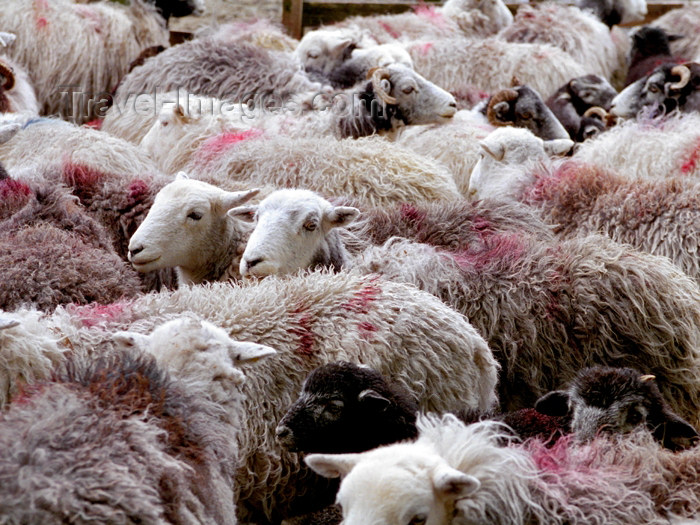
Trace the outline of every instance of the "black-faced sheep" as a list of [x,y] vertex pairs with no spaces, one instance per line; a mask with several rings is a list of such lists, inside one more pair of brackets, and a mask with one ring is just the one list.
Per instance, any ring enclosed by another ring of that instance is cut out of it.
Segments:
[[519,202],[532,206],[540,212],[543,220],[553,225],[555,233],[563,239],[598,232],[605,233],[615,241],[630,244],[642,251],[668,257],[688,275],[700,283],[700,261],[697,256],[700,246],[700,181],[680,176],[647,180],[639,180],[629,176],[618,175],[600,167],[576,161],[552,162],[545,156],[545,143],[523,130],[505,129],[494,132],[482,142],[486,153],[475,168],[470,182],[471,198],[490,201]]
[[[233,491],[237,454],[235,439],[242,402],[239,387],[245,377],[236,364],[274,354],[271,348],[232,341],[220,328],[191,319],[178,319],[164,325],[140,343],[155,343],[144,350],[157,352],[157,360],[138,350],[98,352],[90,360],[69,359],[52,380],[27,386],[1,418],[0,488],[4,518],[10,523],[118,522],[123,523],[236,523]],[[178,380],[171,379],[166,370],[170,368]]]
[[[418,418],[419,437],[415,442],[395,444],[356,454],[313,454],[306,458],[307,463],[322,475],[342,478],[337,500],[343,511],[343,524],[362,525],[369,523],[431,523],[443,525],[462,525],[468,523],[490,523],[502,525],[511,523],[588,524],[592,522],[609,523],[648,523],[658,525],[668,522],[670,508],[680,507],[683,516],[692,517],[697,510],[698,498],[684,488],[681,480],[671,478],[667,491],[660,495],[653,484],[643,485],[642,476],[633,467],[621,468],[596,459],[604,451],[575,446],[563,439],[551,450],[537,444],[502,446],[503,432],[498,423],[486,422],[466,426],[452,416]],[[651,463],[664,452],[654,445],[644,447]],[[651,475],[658,486],[663,469],[656,467]],[[689,471],[686,477],[697,486],[697,475]],[[671,461],[680,468],[684,460]],[[605,452],[609,453],[616,443],[611,443]],[[698,463],[691,458],[690,469]],[[634,461],[633,453],[626,456]]]
[[[0,18],[0,27],[17,35],[17,40],[6,48],[7,55],[26,69],[35,88],[42,114],[47,115],[60,114],[81,123],[99,116],[100,108],[107,108],[109,95],[126,72],[130,64],[145,48],[156,45],[168,46],[168,34],[164,20],[152,5],[142,0],[133,0],[128,7],[109,2],[81,4],[72,0],[12,0],[4,3]],[[166,3],[174,7],[191,3],[184,1]],[[85,54],[86,48],[92,52]]]
[[[505,411],[532,406],[536,398],[557,387],[556,378],[567,381],[582,368],[596,364],[645,368],[656,375],[665,396],[681,416],[695,419],[700,401],[700,389],[695,388],[700,371],[700,357],[697,353],[700,335],[700,287],[666,258],[645,254],[600,235],[545,242],[520,232],[483,234],[478,241],[454,253],[399,239],[378,247],[370,247],[349,262],[356,272],[375,274],[414,285],[436,295],[465,315],[485,336],[503,368],[500,384],[500,400]],[[304,205],[312,196],[301,190],[283,190],[269,195],[255,210],[256,227],[247,244],[241,260],[241,274],[259,277],[331,264],[330,249],[339,239],[324,221],[336,208],[316,195],[318,208]],[[251,206],[242,210],[250,215]]]
[[696,444],[700,438],[698,432],[688,423],[671,411],[660,392],[653,375],[642,375],[636,370],[628,368],[612,368],[599,366],[582,370],[575,377],[567,390],[560,390],[549,393],[538,400],[535,407],[540,413],[569,418],[572,432],[581,440],[590,440],[600,432],[626,433],[640,426],[649,430],[657,441],[672,450],[687,448]]
[[632,34],[632,47],[630,51],[630,60],[628,66],[628,70],[624,85],[627,86],[648,75],[660,66],[669,64],[674,65],[687,61],[683,57],[673,57],[669,43],[684,37],[680,35],[669,34],[661,28],[650,26],[642,26]]
[[577,0],[576,5],[585,11],[590,11],[608,26],[611,27],[618,24],[627,24],[644,20],[647,13],[647,6],[646,1],[642,0]]
[[[297,457],[281,449],[275,441],[274,430],[284,411],[295,399],[306,376],[319,365],[338,360],[348,360],[370,366],[408,390],[418,401],[421,410],[443,411],[465,406],[488,409],[496,402],[495,389],[498,366],[483,340],[462,316],[436,298],[406,285],[385,281],[375,276],[320,273],[287,279],[267,279],[251,286],[233,286],[228,283],[184,287],[173,293],[146,294],[133,301],[104,306],[73,307],[59,310],[41,321],[43,328],[37,333],[42,337],[50,333],[61,339],[61,347],[71,345],[74,352],[85,353],[108,340],[116,329],[148,334],[158,324],[190,312],[225,329],[232,338],[273,346],[279,353],[248,372],[242,389],[246,398],[238,441],[241,461],[236,480],[239,519],[243,522],[274,522],[281,517],[300,513],[294,506],[303,506],[305,497],[313,499],[311,490],[315,483],[326,485],[300,465]],[[13,338],[3,339],[2,353],[13,355],[25,347],[29,338],[25,327],[19,342]],[[16,334],[21,326],[0,331],[0,337]]]

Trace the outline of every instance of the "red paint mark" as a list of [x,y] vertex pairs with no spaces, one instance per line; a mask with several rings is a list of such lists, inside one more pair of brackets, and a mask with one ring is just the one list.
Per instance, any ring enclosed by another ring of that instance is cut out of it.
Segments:
[[256,129],[252,129],[240,132],[228,132],[213,136],[206,140],[199,148],[196,156],[199,161],[206,164],[219,157],[230,148],[234,145],[249,139],[256,138],[262,135],[262,130]]
[[94,120],[84,123],[83,126],[86,127],[97,130],[100,130],[104,121],[101,119],[94,119]]
[[475,270],[480,270],[488,266],[505,264],[509,265],[518,260],[522,257],[525,251],[525,247],[521,239],[516,234],[505,234],[503,235],[493,235],[485,239],[483,245],[479,247],[472,247],[456,252],[443,252],[447,255],[451,255],[460,267],[464,269]]
[[141,180],[135,180],[130,184],[128,198],[133,201],[137,200],[143,196],[148,194],[150,189],[148,185],[145,181]]
[[104,305],[97,303],[81,306],[71,304],[67,306],[67,310],[73,315],[76,316],[85,327],[92,327],[112,321],[118,320],[127,310],[128,303],[121,302]]
[[470,230],[478,236],[480,240],[484,240],[493,233],[492,226],[489,220],[484,217],[478,216],[474,216],[471,220],[469,226]]
[[419,4],[412,7],[417,16],[418,15],[425,18],[438,27],[443,28],[445,27],[445,19],[441,12],[437,10],[434,6],[430,5],[423,4]]
[[380,20],[379,24],[392,38],[397,39],[400,37],[401,33],[394,30],[391,25],[385,22],[381,21]]
[[410,204],[404,202],[400,208],[401,217],[408,222],[412,222],[416,231],[420,230],[427,215],[425,211],[421,210]]
[[46,18],[44,17],[39,17],[36,22],[37,28],[41,29],[47,26],[48,24],[48,22]]
[[367,322],[361,322],[357,324],[359,335],[362,339],[369,340],[370,342],[373,338],[374,333],[378,331],[378,329],[374,324]]
[[697,169],[697,164],[700,154],[700,140],[698,140],[694,146],[692,151],[689,157],[681,166],[681,173],[686,174],[692,173]]
[[425,43],[418,45],[418,50],[423,56],[427,55],[433,46],[435,44],[432,42],[425,42]]
[[17,387],[17,391],[11,400],[11,405],[26,405],[36,396],[41,394],[45,389],[47,385],[46,383],[38,383],[36,382],[29,384],[18,378]]
[[312,316],[307,312],[307,306],[303,304],[298,306],[295,310],[291,312],[293,316],[297,316],[296,321],[291,321],[297,325],[288,328],[288,332],[298,338],[299,344],[295,351],[297,354],[306,355],[313,355],[314,351],[314,344],[315,338],[312,329]]
[[370,306],[379,296],[381,292],[381,288],[375,284],[378,279],[376,277],[371,279],[369,283],[354,294],[354,297],[347,302],[340,305],[343,309],[357,313],[365,314],[369,313]]
[[12,197],[16,198],[29,196],[32,192],[30,187],[26,184],[20,181],[12,179],[0,179],[0,196],[3,200]]
[[64,159],[63,168],[63,179],[66,184],[72,187],[80,189],[83,188],[87,189],[94,186],[105,177],[104,173],[84,164],[74,163],[67,159]]

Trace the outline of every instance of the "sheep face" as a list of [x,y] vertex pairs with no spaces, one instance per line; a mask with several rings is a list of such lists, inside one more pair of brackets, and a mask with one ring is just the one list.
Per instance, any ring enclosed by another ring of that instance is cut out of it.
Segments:
[[456,500],[463,500],[479,489],[480,483],[477,478],[454,469],[428,448],[412,444],[398,444],[390,447],[382,447],[365,453],[338,455],[315,454],[307,456],[306,461],[313,470],[326,477],[343,477],[336,501],[343,507],[343,525],[439,525],[451,522]]
[[569,151],[573,145],[573,141],[566,139],[544,141],[525,129],[506,127],[494,131],[481,141],[482,152],[481,157],[472,171],[469,182],[469,196],[473,199],[497,199],[504,200],[517,199],[520,189],[534,180],[534,175],[528,170],[522,167],[528,163],[545,162],[551,154],[563,154]]
[[158,9],[166,20],[171,16],[176,17],[182,17],[190,15],[201,16],[205,10],[205,0],[155,0],[155,4]]
[[639,426],[646,426],[667,448],[678,449],[696,443],[698,434],[693,427],[671,411],[663,399],[653,376],[645,376],[632,369],[622,368],[592,367],[580,372],[567,391],[558,391],[549,393],[538,401],[536,407],[538,411],[552,415],[568,415],[571,419],[571,429],[578,439],[585,441],[592,439],[600,432],[627,433]]
[[139,347],[153,354],[160,363],[177,377],[205,386],[213,400],[219,403],[225,403],[230,395],[231,389],[243,383],[245,376],[238,366],[244,362],[252,362],[276,354],[275,350],[269,347],[253,343],[235,341],[222,329],[208,322],[190,318],[183,318],[170,321],[158,327],[149,335],[127,332],[119,332],[114,335],[114,340],[123,347]]
[[324,365],[314,370],[305,380],[300,396],[280,421],[276,432],[278,441],[288,449],[294,451],[336,453],[365,451],[380,445],[415,436],[415,414],[419,408],[408,393],[388,384],[381,374],[369,368],[345,362]]
[[332,205],[327,201],[314,193],[306,190],[280,190],[271,194],[256,207],[244,207],[231,210],[229,215],[245,220],[254,219],[255,228],[249,239],[240,263],[240,272],[242,276],[250,275],[259,277],[274,274],[288,274],[303,268],[314,267],[318,265],[342,266],[346,257],[344,249],[332,229],[339,227],[344,227],[355,219],[360,213],[356,208]]
[[190,269],[195,273],[213,263],[209,259],[214,248],[232,240],[231,230],[239,224],[226,217],[228,210],[246,201],[256,194],[258,190],[250,190],[239,192],[227,192],[204,182],[188,179],[182,173],[178,179],[165,186],[158,194],[149,213],[130,240],[128,259],[138,272],[148,272],[163,268],[178,267]]
[[294,54],[307,72],[317,73],[325,77],[329,76],[333,69],[339,66],[349,58],[354,49],[368,47],[377,44],[362,32],[356,25],[347,28],[337,29],[320,29],[306,33],[295,50]]

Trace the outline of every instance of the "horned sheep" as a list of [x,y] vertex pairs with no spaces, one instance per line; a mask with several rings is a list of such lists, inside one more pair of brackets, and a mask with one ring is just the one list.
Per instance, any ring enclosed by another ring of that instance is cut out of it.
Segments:
[[[439,297],[465,315],[485,336],[504,369],[499,388],[504,411],[531,406],[536,398],[555,388],[557,382],[572,378],[581,368],[595,364],[652,368],[666,397],[683,417],[697,417],[700,390],[689,390],[700,373],[700,357],[696,352],[700,330],[700,287],[665,258],[642,253],[598,235],[551,242],[530,237],[523,233],[485,234],[461,251],[450,252],[400,239],[366,250],[345,264],[359,273],[378,274],[393,280],[410,283]],[[269,195],[257,206],[247,206],[229,213],[249,218],[254,211],[256,224],[241,259],[241,275],[258,277],[294,272],[302,268],[338,266],[333,257],[342,245],[342,239],[324,218],[345,210],[303,190],[282,190]]]
[[[495,389],[498,366],[485,342],[462,316],[433,297],[407,285],[385,281],[375,276],[318,273],[284,279],[268,279],[258,284],[236,286],[226,283],[185,287],[173,293],[147,294],[129,302],[58,309],[53,315],[42,320],[41,338],[50,333],[62,340],[58,346],[84,354],[101,345],[117,330],[148,333],[156,326],[181,315],[194,315],[225,329],[230,337],[274,347],[279,353],[250,371],[243,386],[245,417],[242,422],[238,442],[241,461],[236,478],[239,521],[265,521],[296,513],[293,505],[303,505],[304,495],[313,499],[310,489],[319,480],[300,465],[296,456],[281,450],[274,437],[274,428],[284,409],[296,398],[304,378],[318,365],[340,359],[367,364],[399,383],[416,397],[422,410],[448,411],[453,405],[490,408],[496,401]],[[17,350],[13,338],[3,340],[3,355],[13,355]],[[6,337],[20,326],[1,331]],[[448,369],[450,381],[444,381]]]
[[0,78],[2,78],[2,85],[0,85],[0,112],[4,113],[8,112],[23,113],[38,115],[39,111],[39,107],[33,87],[26,72],[17,64],[6,56],[0,55]]
[[668,257],[689,276],[700,282],[700,264],[697,254],[700,249],[700,181],[679,176],[649,180],[637,180],[632,176],[618,175],[605,169],[576,161],[550,162],[545,153],[546,143],[524,131],[504,129],[493,133],[482,142],[486,153],[475,168],[470,183],[471,199],[479,199],[521,202],[536,208],[546,222],[553,224],[555,233],[563,239],[598,232],[604,233],[617,242],[627,243],[642,251]]

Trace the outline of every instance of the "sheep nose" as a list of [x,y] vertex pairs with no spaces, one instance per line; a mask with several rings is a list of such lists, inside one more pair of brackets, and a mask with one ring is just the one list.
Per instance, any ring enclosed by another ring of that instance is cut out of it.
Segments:
[[263,262],[264,258],[262,257],[257,257],[259,258],[250,259],[246,259],[245,261],[246,267],[250,269],[262,262]]
[[292,433],[290,428],[285,425],[279,425],[276,429],[276,435],[277,439],[282,440],[284,440],[290,437]]
[[132,258],[136,255],[144,250],[144,247],[142,246],[138,246],[129,250],[129,257]]
[[453,101],[449,103],[449,107],[452,107],[456,109],[457,107],[456,101]]

